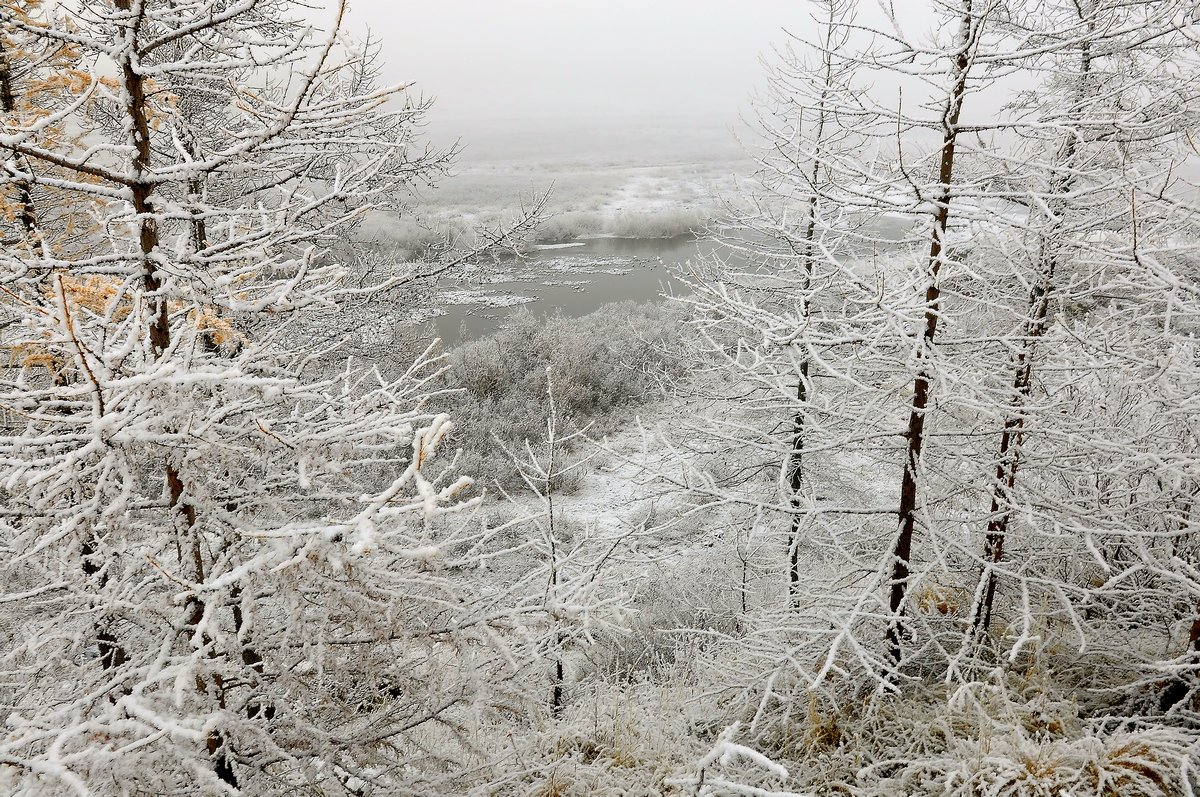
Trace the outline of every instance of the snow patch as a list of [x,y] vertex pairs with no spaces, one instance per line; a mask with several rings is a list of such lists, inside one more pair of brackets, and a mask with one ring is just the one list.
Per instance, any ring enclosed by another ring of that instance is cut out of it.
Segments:
[[572,242],[546,244],[539,244],[532,247],[537,250],[544,250],[565,249],[586,246],[586,242],[582,241],[578,241]]

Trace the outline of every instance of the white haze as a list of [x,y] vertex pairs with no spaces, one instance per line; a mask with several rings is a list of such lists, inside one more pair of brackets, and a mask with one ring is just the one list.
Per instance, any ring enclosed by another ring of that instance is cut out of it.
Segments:
[[438,99],[438,115],[447,120],[521,120],[550,119],[635,120],[659,117],[693,117],[731,123],[761,74],[759,56],[782,38],[782,27],[803,28],[810,18],[807,5],[790,0],[729,1],[645,0],[511,0],[484,3],[473,0],[358,0],[351,10],[352,27],[368,25],[385,45],[385,79],[410,82]]
[[[773,51],[794,36],[804,40],[813,26],[814,5],[799,0],[500,0],[354,0],[346,28],[358,37],[368,29],[380,49],[382,78],[389,83],[409,83],[413,94],[436,100],[428,132],[439,143],[459,138],[466,146],[462,163],[513,160],[669,163],[683,160],[735,158],[741,152],[735,137],[746,130],[740,121],[752,114],[752,98],[764,82],[765,64],[774,61]],[[898,22],[915,40],[933,40],[939,18],[929,8],[937,0],[906,0],[892,5]],[[864,26],[891,29],[880,3],[862,2],[857,17]],[[312,17],[323,24],[332,14],[333,0],[324,0]],[[891,95],[896,87],[887,79],[873,88]],[[905,89],[905,96],[916,99],[924,91]]]

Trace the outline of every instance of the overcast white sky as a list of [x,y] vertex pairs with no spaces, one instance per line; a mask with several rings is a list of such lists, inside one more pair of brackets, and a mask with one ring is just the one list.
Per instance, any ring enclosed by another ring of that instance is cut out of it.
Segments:
[[443,120],[525,119],[555,117],[628,118],[698,115],[723,123],[732,121],[763,74],[758,58],[783,39],[782,27],[801,33],[809,19],[810,4],[797,0],[351,0],[351,28],[359,32],[365,24],[382,40],[388,81],[414,81],[420,90],[437,98],[436,115]]

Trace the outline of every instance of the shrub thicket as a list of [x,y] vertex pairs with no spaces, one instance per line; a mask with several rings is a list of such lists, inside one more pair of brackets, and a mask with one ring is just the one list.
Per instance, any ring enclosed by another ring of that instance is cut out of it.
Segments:
[[[602,434],[621,425],[623,410],[657,394],[662,378],[676,374],[682,365],[678,347],[682,310],[659,303],[624,302],[608,305],[582,318],[569,318],[558,314],[539,318],[524,307],[513,312],[493,336],[463,344],[449,353],[446,386],[461,389],[449,399],[457,425],[454,443],[465,451],[461,466],[483,485],[517,486],[517,475],[498,441],[511,450],[523,446],[526,440],[536,447],[546,436],[546,368],[553,368],[555,397],[565,434],[588,425],[590,434]],[[555,485],[569,490],[574,484]]]

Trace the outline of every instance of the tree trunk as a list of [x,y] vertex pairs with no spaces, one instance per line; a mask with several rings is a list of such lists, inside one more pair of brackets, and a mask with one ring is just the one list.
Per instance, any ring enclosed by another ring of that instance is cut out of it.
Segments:
[[[40,242],[37,227],[37,219],[29,181],[22,179],[14,180],[21,209],[19,215],[26,242],[35,248]],[[9,55],[3,48],[3,42],[0,40],[0,110],[5,114],[12,114],[16,108],[16,98],[12,80],[12,70]],[[21,156],[14,152],[12,158],[18,167],[28,168]]]
[[[1027,316],[1020,345],[1009,363],[1013,378],[1009,412],[1005,420],[1000,441],[983,554],[986,583],[982,599],[972,619],[972,633],[977,638],[990,632],[998,580],[996,569],[1004,560],[1004,543],[1012,515],[1011,495],[1016,482],[1025,428],[1024,409],[1031,394],[1033,360],[1037,346],[1048,326],[1048,313],[1059,262],[1059,249],[1065,198],[1076,182],[1073,166],[1078,148],[1077,130],[1073,127],[1065,133],[1056,156],[1057,169],[1051,181],[1048,204],[1051,214],[1051,226],[1041,237],[1037,280],[1030,291]],[[1079,82],[1074,93],[1071,118],[1075,125],[1080,121],[1080,104],[1087,99],[1092,61],[1090,44],[1085,40],[1081,46]],[[1095,20],[1088,21],[1088,33],[1094,32]],[[1081,5],[1078,10],[1082,18],[1087,13]]]
[[[800,509],[800,492],[803,482],[803,457],[805,441],[805,409],[809,400],[808,389],[810,363],[807,358],[801,361],[796,393],[798,407],[793,416],[792,444],[787,463],[791,495],[790,502],[792,510],[788,541],[789,565],[789,597],[792,604],[797,600],[800,577],[799,548],[799,532],[802,520]],[[810,217],[806,238],[804,291],[805,289],[804,312],[806,318],[809,312],[809,303],[807,292],[811,284],[812,262],[812,237],[814,233],[815,221]],[[810,214],[814,211],[815,197],[810,203]]]
[[954,60],[952,86],[946,103],[943,120],[943,141],[939,166],[937,207],[934,213],[928,262],[929,270],[925,299],[924,326],[916,355],[917,369],[909,418],[904,436],[905,450],[899,509],[899,529],[892,552],[889,603],[891,619],[886,632],[887,652],[893,670],[898,669],[902,656],[902,641],[905,636],[903,618],[909,578],[918,494],[918,470],[925,437],[925,422],[929,401],[932,349],[940,316],[939,273],[946,258],[945,239],[949,221],[959,117],[965,96],[970,62],[970,50],[978,31],[972,11],[972,0],[962,0],[963,12],[960,29],[961,46]]
[[[797,409],[793,416],[792,445],[787,464],[792,513],[788,541],[789,569],[789,599],[793,604],[797,601],[800,577],[799,548],[799,532],[802,521],[799,496],[803,481],[803,456],[805,444],[806,408],[809,401],[810,363],[806,356],[801,362],[796,387]],[[802,311],[805,321],[809,318],[811,309],[810,293],[812,284],[816,215],[819,203],[815,187],[819,178],[827,116],[827,102],[833,79],[833,54],[830,48],[823,53],[824,80],[814,136],[813,161],[809,178],[813,193],[809,197],[807,205],[807,221],[802,244],[803,281],[802,286]],[[831,38],[835,19],[835,9],[831,4],[825,33]]]
[[[168,300],[161,292],[163,287],[152,256],[161,241],[154,206],[154,183],[148,179],[151,164],[152,148],[149,118],[150,107],[144,78],[136,69],[130,53],[126,52],[120,62],[123,84],[128,104],[127,109],[135,155],[132,162],[134,178],[130,183],[133,209],[138,218],[140,252],[143,265],[143,288],[151,298],[153,310],[147,331],[152,356],[161,358],[171,345]],[[179,471],[172,463],[166,462],[164,475],[168,490],[170,512],[182,516],[185,532],[190,541],[191,569],[194,582],[199,584],[204,578],[203,556],[197,530],[195,508],[184,500],[185,487]],[[208,737],[207,748],[217,777],[233,788],[238,788],[238,780],[232,766],[227,742],[219,730],[213,730]],[[197,628],[203,616],[206,606],[198,596],[192,595],[184,608],[188,628]],[[129,22],[134,40],[144,17],[140,10]],[[132,0],[115,0],[117,9],[132,13]],[[198,689],[204,685],[198,681]]]

